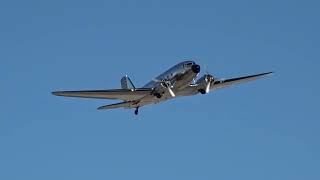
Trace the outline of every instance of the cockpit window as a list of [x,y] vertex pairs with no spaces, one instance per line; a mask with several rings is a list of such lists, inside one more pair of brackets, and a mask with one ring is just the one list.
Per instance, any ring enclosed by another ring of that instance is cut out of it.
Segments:
[[186,64],[188,66],[192,66],[194,64],[191,62]]
[[194,66],[194,62],[190,61],[191,62],[186,62],[182,64],[182,67],[185,68],[190,68],[193,64]]

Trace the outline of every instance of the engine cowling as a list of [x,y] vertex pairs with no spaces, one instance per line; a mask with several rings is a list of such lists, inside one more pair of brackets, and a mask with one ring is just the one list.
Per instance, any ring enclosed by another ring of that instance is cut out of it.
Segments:
[[211,83],[215,81],[214,77],[211,75],[208,74],[201,77],[201,78],[197,80],[196,84],[198,84],[198,92],[202,94],[205,94],[209,92]]

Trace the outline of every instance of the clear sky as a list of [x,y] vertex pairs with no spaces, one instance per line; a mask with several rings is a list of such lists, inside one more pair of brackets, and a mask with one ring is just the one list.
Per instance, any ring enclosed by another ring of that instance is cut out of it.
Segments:
[[[270,0],[266,1],[248,0],[199,1],[151,0],[136,1],[130,0],[69,0],[44,1],[40,0],[0,0],[0,180],[45,180],[70,179],[80,180],[95,179],[126,180],[130,179],[147,180],[213,180],[233,180],[237,179],[258,180],[316,180],[320,179],[319,105],[320,97],[319,73],[320,31],[320,2],[313,0]],[[127,73],[137,86],[142,86],[157,75],[183,60],[193,60],[202,65],[207,64],[211,73],[217,77],[229,78],[269,71],[277,71],[275,75],[261,80],[217,91],[205,96],[188,97],[141,109],[139,117],[135,117],[132,110],[97,111],[96,107],[117,101],[65,98],[52,96],[49,92],[57,90],[106,89],[120,87],[120,78]]]

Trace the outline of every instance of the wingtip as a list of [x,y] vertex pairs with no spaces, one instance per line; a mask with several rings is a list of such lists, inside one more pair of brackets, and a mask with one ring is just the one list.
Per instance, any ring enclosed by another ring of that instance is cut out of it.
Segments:
[[271,72],[268,72],[260,74],[260,75],[264,76],[271,75],[275,73],[274,71],[269,71]]
[[97,110],[103,110],[103,106],[99,107],[98,106]]
[[55,91],[51,93],[52,95],[57,96],[64,96],[63,92],[64,93],[63,91]]
[[267,75],[270,75],[275,74],[275,71],[270,71],[272,72],[268,72]]

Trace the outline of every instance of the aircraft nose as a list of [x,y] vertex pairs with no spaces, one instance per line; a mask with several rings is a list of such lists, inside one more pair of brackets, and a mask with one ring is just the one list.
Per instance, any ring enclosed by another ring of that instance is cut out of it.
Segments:
[[192,65],[192,71],[196,74],[200,73],[201,69],[201,67],[199,65],[195,64],[196,65]]

